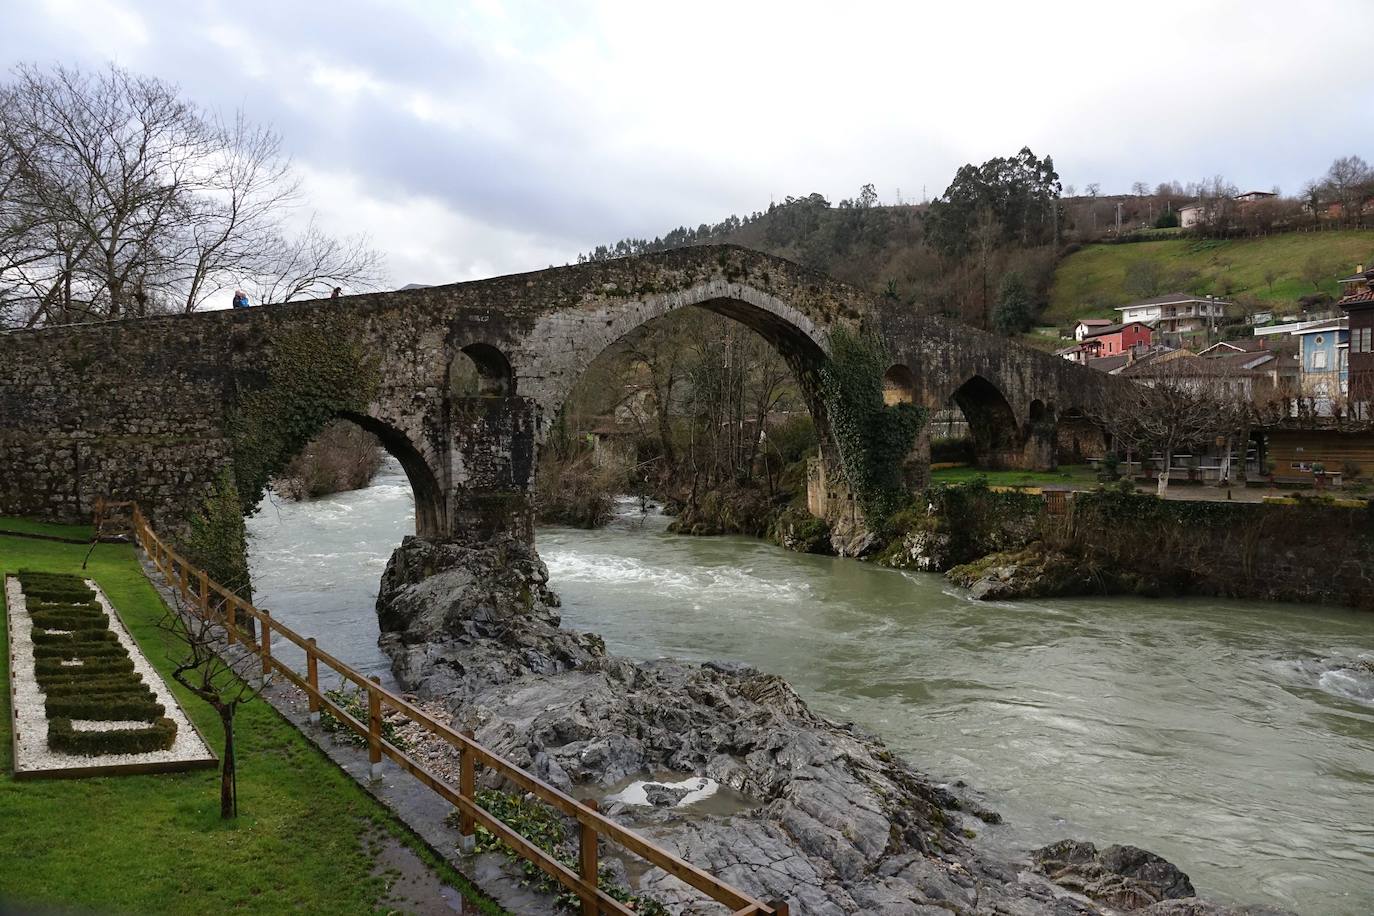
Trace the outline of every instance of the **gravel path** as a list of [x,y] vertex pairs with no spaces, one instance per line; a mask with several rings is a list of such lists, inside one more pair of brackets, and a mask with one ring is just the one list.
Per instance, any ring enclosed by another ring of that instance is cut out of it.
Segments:
[[[52,751],[47,745],[48,724],[44,707],[44,695],[35,678],[31,620],[18,578],[6,577],[5,587],[9,640],[9,664],[14,725],[15,777],[53,775],[80,775],[83,769],[104,774],[126,769],[143,772],[188,769],[217,765],[217,758],[194,727],[162,679],[131,636],[111,603],[94,580],[86,580],[109,617],[110,627],[144,679],[177,727],[175,742],[170,749],[139,754],[74,755]],[[96,728],[130,727],[129,723],[101,723]]]

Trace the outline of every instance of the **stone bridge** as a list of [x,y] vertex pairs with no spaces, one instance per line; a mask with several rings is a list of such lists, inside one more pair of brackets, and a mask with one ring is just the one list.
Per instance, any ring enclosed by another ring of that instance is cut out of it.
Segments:
[[[529,536],[528,502],[540,445],[581,374],[608,347],[655,319],[685,307],[705,308],[740,321],[767,339],[795,370],[822,435],[822,459],[813,478],[812,509],[835,519],[852,509],[816,386],[816,369],[826,360],[831,330],[842,325],[876,331],[886,340],[893,362],[885,377],[886,397],[938,408],[955,402],[969,420],[980,465],[1049,468],[1056,463],[1056,440],[1066,423],[1116,380],[950,321],[921,315],[777,258],[735,247],[712,246],[442,286],[226,311],[125,320],[0,334],[0,513],[74,522],[87,519],[97,496],[139,500],[160,527],[183,526],[234,463],[233,416],[245,398],[274,384],[265,369],[286,344],[309,332],[355,342],[375,369],[364,403],[336,412],[375,433],[404,467],[415,493],[418,534],[435,539],[481,536],[503,526]],[[928,461],[928,443],[919,443],[910,465],[919,471]],[[458,379],[475,377],[477,384],[464,390]]]

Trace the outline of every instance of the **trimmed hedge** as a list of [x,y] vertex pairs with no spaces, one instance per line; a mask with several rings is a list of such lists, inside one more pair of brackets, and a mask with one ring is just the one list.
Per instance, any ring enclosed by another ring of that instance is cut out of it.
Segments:
[[49,720],[48,743],[50,748],[66,753],[90,756],[110,754],[137,754],[169,749],[175,741],[176,725],[171,719],[163,717],[143,728],[85,732],[74,731],[71,718],[57,718]]
[[55,628],[47,629],[35,626],[31,632],[31,638],[35,645],[77,645],[87,643],[105,643],[118,644],[118,636],[107,628],[86,626],[82,627]]
[[141,696],[150,701],[155,700],[155,695],[151,688],[141,680],[141,676],[135,673],[124,677],[113,677],[88,680],[54,681],[50,683],[44,688],[44,692],[49,699],[60,697],[88,697],[94,694],[127,696]]
[[[135,670],[133,660],[116,633],[110,627],[110,618],[96,600],[97,593],[77,577],[21,571],[19,577],[31,623],[35,677],[44,696],[50,750],[86,756],[146,753],[171,748],[177,728],[151,688]],[[148,722],[148,726],[101,731],[76,731],[72,720],[100,722]],[[83,662],[79,665],[63,664],[73,659]]]
[[166,711],[162,704],[149,699],[147,695],[110,693],[93,696],[48,696],[45,702],[47,718],[51,720],[60,718],[108,721],[132,720],[153,722],[165,716]]
[[133,661],[126,656],[122,658],[96,659],[79,666],[62,665],[62,658],[35,658],[35,672],[41,687],[45,677],[56,676],[66,680],[74,677],[73,672],[79,672],[84,675],[123,673],[134,673]]
[[128,658],[128,653],[120,643],[100,642],[88,640],[77,643],[59,644],[35,644],[33,648],[34,658],[39,659],[53,658],[70,660],[77,659],[87,664],[91,661],[101,661],[107,659]]

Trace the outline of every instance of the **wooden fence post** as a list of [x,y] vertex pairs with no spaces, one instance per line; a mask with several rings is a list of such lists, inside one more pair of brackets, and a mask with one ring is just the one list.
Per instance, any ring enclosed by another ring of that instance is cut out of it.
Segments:
[[210,619],[209,589],[208,582],[208,577],[204,570],[200,570],[198,574],[199,591],[198,600],[202,618],[208,620]]
[[179,588],[183,599],[189,603],[190,599],[190,595],[187,564],[183,561],[180,565],[178,574]]
[[382,770],[381,740],[382,734],[382,717],[379,691],[373,686],[380,683],[378,676],[373,676],[367,686],[369,715],[368,722],[368,734],[369,756],[371,767],[371,778],[375,780],[380,778]]
[[[599,863],[598,858],[598,835],[594,826],[579,822],[579,873],[583,880],[589,884],[593,890],[589,892],[579,892],[582,916],[598,916],[599,907],[595,889],[598,884]],[[599,808],[595,799],[589,799],[583,803],[594,811]]]
[[225,598],[226,614],[226,639],[228,645],[232,645],[238,640],[237,627],[237,600],[232,597]]
[[776,916],[789,916],[790,912],[789,904],[785,901],[774,900],[769,902],[767,905],[774,909]]
[[319,691],[318,660],[315,650],[317,642],[315,637],[309,637],[307,641],[308,647],[306,651],[307,663],[307,679],[310,689],[308,693],[308,705],[311,725],[319,725],[321,705],[318,696]]
[[[475,755],[470,745],[465,742],[460,747],[460,768],[459,791],[460,797],[475,805]],[[460,808],[460,850],[469,853],[473,851],[475,843],[475,819],[465,810]],[[461,733],[465,738],[474,739],[475,733],[469,728]]]
[[271,672],[272,657],[271,652],[271,617],[270,612],[263,610],[262,615],[260,641],[260,653],[262,661],[262,673],[264,680]]

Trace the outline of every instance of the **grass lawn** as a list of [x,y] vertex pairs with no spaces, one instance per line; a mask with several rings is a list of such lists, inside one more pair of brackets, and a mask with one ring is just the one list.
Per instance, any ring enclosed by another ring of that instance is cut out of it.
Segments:
[[[12,776],[8,670],[0,702],[0,816],[0,909],[41,905],[109,913],[281,913],[360,914],[397,911],[384,906],[387,878],[374,875],[376,837],[389,835],[413,849],[447,884],[466,893],[470,886],[262,700],[240,709],[238,724],[240,818],[227,824],[219,819],[218,772],[15,782]],[[140,571],[132,546],[101,544],[94,550],[88,571],[115,604],[138,642],[218,754],[223,739],[214,711],[170,680],[166,637],[156,626],[164,605]],[[0,570],[13,573],[20,567],[77,573],[88,546],[0,536]],[[51,526],[0,518],[0,527],[58,534],[90,533],[78,526]],[[0,638],[0,670],[8,664],[7,639]],[[484,901],[484,912],[501,912]]]
[[958,467],[934,469],[931,473],[931,482],[954,484],[967,482],[977,477],[985,477],[991,486],[1023,487],[1037,487],[1046,485],[1088,487],[1098,485],[1097,470],[1089,465],[1064,465],[1053,471],[991,470],[974,467]]
[[[1312,283],[1302,278],[1304,264],[1315,254],[1329,270],[1329,276],[1319,289],[1337,297],[1339,293],[1337,278],[1351,275],[1357,264],[1374,264],[1374,230],[1348,230],[1311,233],[1286,233],[1255,239],[1208,240],[1202,239],[1173,239],[1137,243],[1088,245],[1063,260],[1057,268],[1048,306],[1038,321],[1066,325],[1082,317],[1117,317],[1112,308],[1139,298],[1123,289],[1127,267],[1139,260],[1158,260],[1166,276],[1181,270],[1197,271],[1197,279],[1183,292],[1218,295],[1228,294],[1223,281],[1231,282],[1230,295],[1249,294],[1279,307],[1294,304],[1300,296],[1316,291]],[[1277,274],[1271,286],[1264,277],[1269,268]]]

